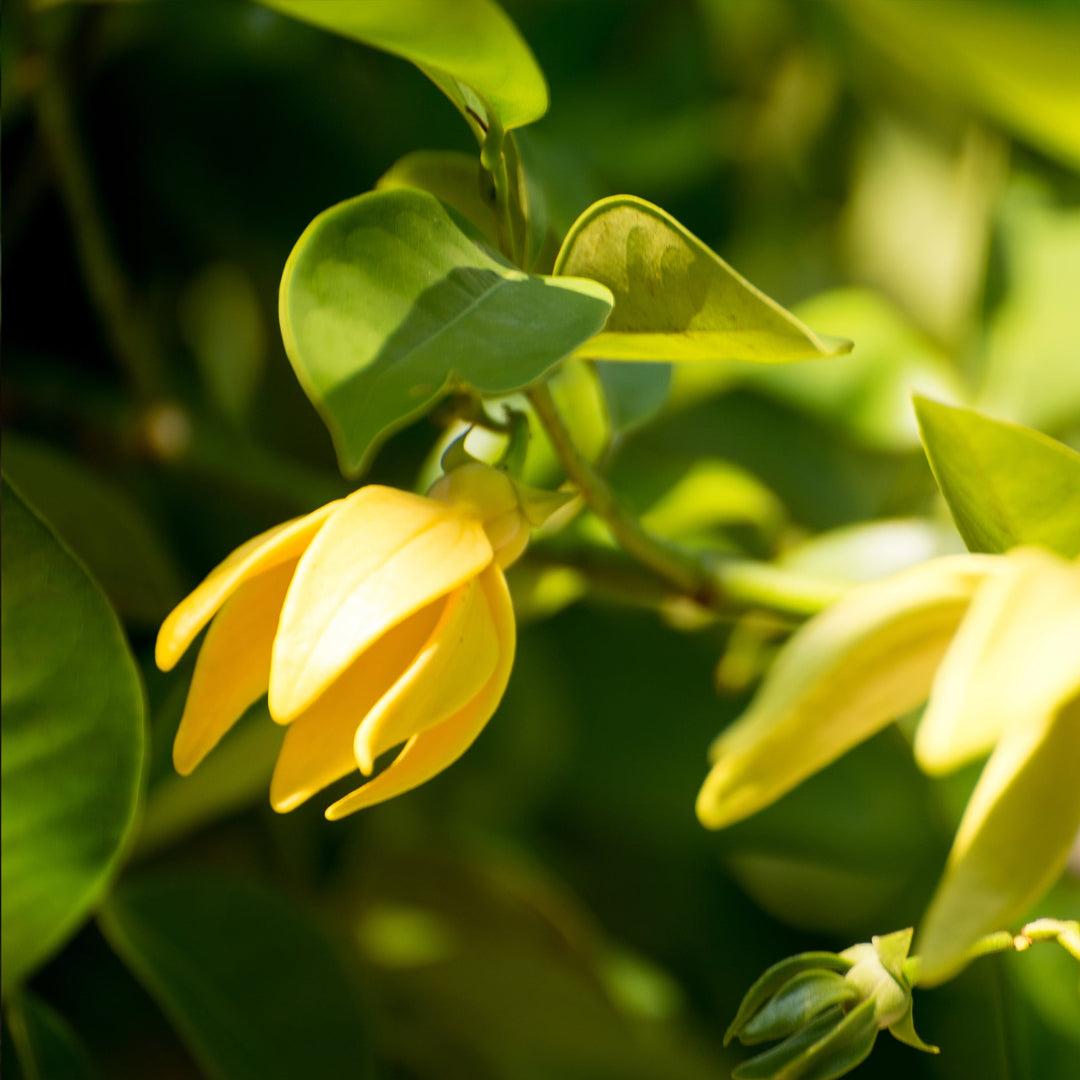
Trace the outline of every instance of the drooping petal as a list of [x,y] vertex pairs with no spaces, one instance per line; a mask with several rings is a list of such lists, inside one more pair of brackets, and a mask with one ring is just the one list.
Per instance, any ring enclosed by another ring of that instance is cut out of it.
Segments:
[[230,595],[245,581],[279,564],[297,559],[304,551],[322,526],[342,503],[338,499],[309,514],[274,527],[248,541],[226,558],[170,613],[161,626],[156,643],[156,663],[161,670],[168,671],[176,664],[196,636]]
[[484,688],[494,671],[500,654],[500,645],[485,592],[477,579],[458,589],[448,600],[438,626],[409,670],[367,715],[356,734],[354,750],[361,772],[370,776],[375,760],[380,754],[452,716],[466,705]]
[[285,601],[271,664],[269,706],[272,716],[285,722],[309,706],[369,645],[414,612],[479,574],[492,561],[492,550],[481,523],[433,500],[394,489],[371,485],[349,496],[303,555]]
[[332,805],[326,812],[327,819],[335,820],[403,793],[425,782],[457,760],[473,742],[495,711],[505,692],[513,662],[516,634],[512,605],[502,571],[493,564],[480,578],[490,608],[499,644],[498,663],[488,682],[480,693],[454,716],[410,739],[393,763],[377,777]]
[[174,743],[173,758],[176,772],[187,776],[251,705],[267,691],[272,645],[281,609],[297,560],[293,559],[245,581],[224,604],[212,622],[199,653],[184,710]]
[[1043,712],[1080,689],[1080,566],[1039,548],[1016,548],[1005,557],[1005,571],[986,583],[977,594],[938,672],[915,742],[916,759],[925,771],[935,774],[946,772],[990,750],[1007,725],[1015,718]]
[[1008,727],[987,764],[965,811],[941,882],[920,927],[915,949],[921,959],[919,982],[927,987],[947,980],[965,964],[965,953],[982,935],[1008,927],[1038,901],[1062,871],[1080,825],[1080,698],[1074,698],[1059,708]]
[[531,536],[531,528],[526,518],[519,511],[515,511],[485,524],[485,530],[492,543],[495,553],[495,559],[499,566],[505,570],[518,560],[528,546]]
[[357,659],[324,694],[290,723],[271,779],[270,800],[275,810],[282,812],[291,810],[327,786],[356,769],[353,745],[357,730],[368,713],[409,669],[430,639],[447,605],[447,600],[438,600],[422,609],[380,638]]
[[711,751],[713,766],[697,799],[697,816],[707,828],[721,828],[756,812],[926,698],[932,677],[977,587],[1000,567],[995,556],[960,555],[933,559],[887,578],[856,587],[796,633],[782,651],[750,709],[717,739]]

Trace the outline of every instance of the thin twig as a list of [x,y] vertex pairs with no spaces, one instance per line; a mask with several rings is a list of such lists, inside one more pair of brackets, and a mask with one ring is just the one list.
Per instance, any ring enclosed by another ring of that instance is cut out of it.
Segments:
[[578,450],[546,384],[539,384],[526,393],[570,480],[578,487],[589,509],[603,520],[622,549],[668,584],[672,590],[711,610],[728,612],[750,608],[763,608],[805,617],[816,613],[839,597],[846,588],[841,584],[792,573],[770,564],[748,560],[721,559],[688,551],[648,532],[623,504],[599,472]]

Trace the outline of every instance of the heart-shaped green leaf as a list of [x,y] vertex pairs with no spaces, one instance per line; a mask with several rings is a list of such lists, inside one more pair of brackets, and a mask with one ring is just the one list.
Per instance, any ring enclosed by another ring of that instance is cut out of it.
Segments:
[[819,336],[741,276],[667,213],[642,199],[618,195],[595,203],[572,225],[556,260],[555,273],[589,277],[606,285],[615,297],[615,307],[606,329],[577,349],[577,355],[592,359],[635,361],[738,360],[771,363],[838,355],[851,350],[851,342]]
[[517,269],[482,244],[482,239],[435,197],[414,189],[370,193],[337,205],[317,217],[300,238],[287,263],[281,284],[280,315],[284,342],[297,376],[331,430],[343,470],[354,474],[364,466],[377,440],[417,416],[454,385],[466,384],[482,393],[507,393],[536,380],[601,328],[611,309],[609,290],[591,280],[531,276]]
[[1080,454],[1035,430],[991,419],[976,412],[916,397],[915,406],[926,451],[937,482],[947,501],[961,535],[970,550],[1000,553],[1022,544],[1040,544],[1070,559],[1080,553]]
[[307,919],[278,896],[249,881],[188,869],[127,880],[109,899],[99,918],[108,941],[163,1009],[208,1076],[216,1080],[294,1080],[298,1077],[364,1077],[370,1074],[368,1050],[353,985],[331,945]]
[[2,960],[4,989],[20,981],[77,928],[106,888],[131,827],[137,806],[144,747],[144,705],[140,678],[116,616],[96,583],[5,479],[2,491],[2,847]]
[[437,197],[481,232],[490,246],[497,247],[499,240],[499,226],[493,203],[484,199],[481,193],[481,164],[476,156],[457,151],[433,151],[413,151],[400,159],[378,179],[376,190],[389,191],[405,188],[419,189]]
[[344,0],[260,0],[272,9],[414,62],[447,95],[482,139],[488,130],[507,131],[539,119],[548,109],[548,92],[544,77],[531,51],[505,13],[490,0]]

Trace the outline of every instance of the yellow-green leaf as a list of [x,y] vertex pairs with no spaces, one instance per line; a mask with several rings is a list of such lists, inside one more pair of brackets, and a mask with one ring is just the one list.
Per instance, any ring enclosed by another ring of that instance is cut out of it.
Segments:
[[584,212],[572,226],[556,259],[555,273],[591,278],[608,286],[615,298],[615,308],[604,331],[577,348],[577,355],[592,359],[631,361],[698,361],[737,360],[772,363],[838,355],[850,350],[851,342],[819,336],[745,279],[667,213],[644,200],[626,195],[600,200]]
[[533,55],[507,15],[491,0],[336,0],[261,0],[267,7],[413,62],[448,96],[481,138],[487,129],[506,131],[538,120],[548,109],[548,92],[544,77]]
[[365,464],[379,439],[419,415],[455,384],[465,384],[485,394],[509,393],[539,378],[602,326],[611,308],[610,294],[600,283],[576,278],[533,276],[518,270],[485,245],[477,234],[435,197],[411,188],[365,194],[326,210],[309,225],[290,254],[280,286],[280,318],[285,347],[299,380],[329,425],[343,470],[355,474]]
[[77,560],[5,479],[3,483],[2,544],[2,815],[2,954],[4,991],[24,978],[77,929],[107,888],[119,862],[137,812],[145,736],[141,679],[117,618],[100,589]]
[[392,191],[403,187],[422,190],[434,196],[457,212],[479,230],[494,249],[499,245],[499,228],[493,202],[487,201],[481,196],[481,166],[477,156],[455,151],[414,151],[401,158],[377,181],[376,191]]
[[1021,544],[1042,545],[1070,559],[1080,553],[1080,454],[1037,431],[992,419],[975,412],[916,397],[915,404],[926,454],[960,532],[970,551],[1004,552]]

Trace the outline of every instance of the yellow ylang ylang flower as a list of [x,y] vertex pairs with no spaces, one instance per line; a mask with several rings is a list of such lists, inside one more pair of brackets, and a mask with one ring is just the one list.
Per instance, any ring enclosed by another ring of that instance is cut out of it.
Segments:
[[965,963],[965,952],[981,935],[1007,927],[1040,899],[1061,872],[1080,828],[1080,565],[1039,548],[1021,547],[1002,555],[958,555],[935,559],[881,580],[858,586],[798,631],[784,647],[747,712],[719,736],[711,750],[712,767],[698,797],[697,813],[705,826],[719,829],[756,812],[897,718],[929,700],[915,737],[915,758],[927,773],[942,774],[992,751],[964,813],[938,889],[922,921],[916,943],[922,984],[944,981]]
[[356,769],[369,777],[380,754],[404,743],[403,749],[384,771],[329,807],[325,815],[332,820],[412,789],[447,767],[469,747],[495,711],[508,682],[515,649],[515,622],[503,570],[524,551],[530,531],[561,499],[524,488],[500,470],[474,462],[445,474],[424,497],[375,484],[257,536],[232,553],[166,618],[157,638],[156,661],[164,671],[172,668],[208,622],[174,745],[174,765],[183,776],[191,772],[244,712],[265,693],[273,720],[288,726],[271,782],[270,800],[276,810],[286,812]]

